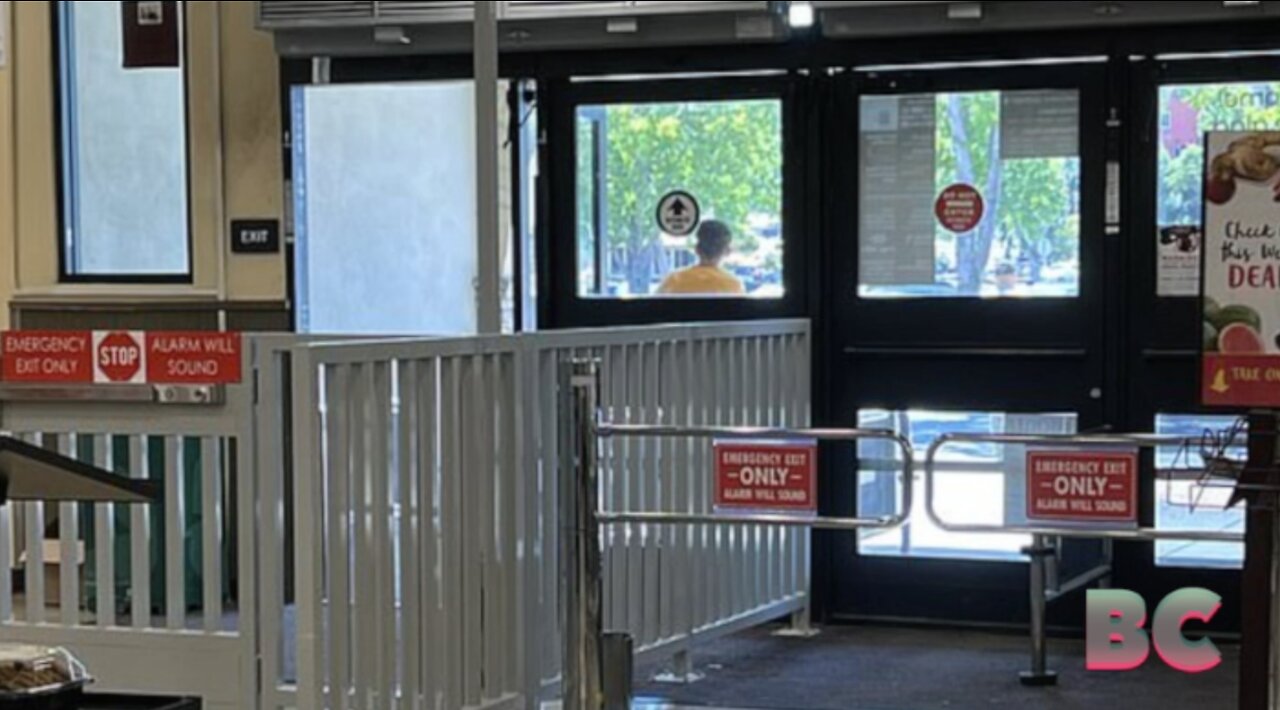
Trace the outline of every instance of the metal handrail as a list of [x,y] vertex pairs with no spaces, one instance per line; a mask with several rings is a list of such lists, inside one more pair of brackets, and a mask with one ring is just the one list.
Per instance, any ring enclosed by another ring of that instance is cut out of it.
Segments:
[[952,433],[939,436],[928,449],[924,465],[925,481],[925,508],[928,518],[942,531],[958,533],[1023,534],[1050,537],[1151,541],[1168,540],[1206,542],[1244,542],[1244,533],[1190,530],[1162,530],[1151,528],[1113,528],[1027,525],[1017,526],[949,523],[940,516],[935,506],[937,456],[940,450],[954,443],[992,443],[1006,445],[1092,447],[1126,447],[1149,448],[1194,444],[1202,440],[1196,437],[1136,434],[1045,435]]
[[597,423],[592,432],[599,439],[620,438],[673,438],[751,441],[785,441],[804,440],[846,442],[870,440],[892,441],[901,449],[903,456],[903,495],[900,508],[894,515],[871,518],[852,517],[802,516],[778,514],[693,514],[662,512],[609,512],[597,510],[595,516],[599,523],[608,525],[641,524],[769,525],[820,530],[855,531],[867,529],[884,530],[901,527],[908,522],[914,503],[914,451],[909,439],[890,430],[874,429],[835,429],[748,427],[716,427],[708,426],[684,427],[669,425]]

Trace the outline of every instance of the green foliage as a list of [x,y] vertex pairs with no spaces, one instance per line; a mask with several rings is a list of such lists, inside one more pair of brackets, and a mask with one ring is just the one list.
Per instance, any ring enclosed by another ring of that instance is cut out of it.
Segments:
[[958,285],[961,293],[976,294],[992,265],[993,244],[1000,243],[1008,253],[1018,255],[1030,265],[1034,279],[1043,267],[1075,257],[1080,239],[1078,210],[1079,160],[1062,158],[1005,159],[1000,155],[1001,101],[999,92],[975,93],[940,95],[938,102],[938,192],[958,182],[976,186],[986,200],[987,216],[974,233],[952,237],[943,230],[938,233],[942,241],[956,239]]
[[[1163,88],[1161,95],[1162,110],[1161,121],[1172,120],[1170,107],[1176,99],[1198,111],[1197,134],[1217,130],[1280,130],[1280,82],[1170,86]],[[1203,148],[1198,141],[1186,146],[1178,146],[1171,152],[1163,131],[1159,137],[1159,224],[1163,226],[1198,225],[1202,218],[1203,198],[1202,194],[1205,159]]]

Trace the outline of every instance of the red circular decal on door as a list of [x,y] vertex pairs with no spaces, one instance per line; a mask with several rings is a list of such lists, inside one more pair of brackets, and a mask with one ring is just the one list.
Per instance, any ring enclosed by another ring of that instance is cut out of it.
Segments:
[[106,335],[101,341],[95,354],[100,372],[110,382],[126,383],[134,380],[138,375],[142,367],[142,347],[131,334],[118,332]]
[[973,186],[965,184],[957,184],[949,187],[940,195],[936,204],[936,214],[940,224],[949,231],[960,234],[973,231],[982,221],[985,211],[985,203],[981,194]]

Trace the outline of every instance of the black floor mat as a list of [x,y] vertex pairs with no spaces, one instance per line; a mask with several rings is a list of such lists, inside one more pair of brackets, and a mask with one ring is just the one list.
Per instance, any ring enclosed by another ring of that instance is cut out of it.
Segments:
[[[857,626],[831,627],[814,639],[775,638],[767,628],[728,638],[698,649],[693,659],[698,670],[707,674],[706,680],[685,687],[640,682],[636,695],[687,705],[784,710],[900,710],[1000,708],[1036,710],[1231,710],[1237,706],[1238,648],[1223,645],[1224,664],[1202,675],[1186,675],[1165,667],[1155,652],[1144,669],[1129,673],[1090,673],[1084,669],[1083,642],[1051,641],[1050,666],[1062,675],[1056,689],[1027,689],[1018,682],[1018,672],[1028,667],[1029,642],[1026,637],[955,631],[926,631]],[[645,668],[644,679],[657,669]]]

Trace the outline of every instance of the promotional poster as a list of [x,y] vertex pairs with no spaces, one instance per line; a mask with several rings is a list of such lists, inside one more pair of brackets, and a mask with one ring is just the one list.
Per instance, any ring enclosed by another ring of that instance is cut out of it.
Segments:
[[1280,405],[1280,184],[1280,132],[1220,132],[1208,134],[1205,196],[1203,364],[1203,403],[1219,407],[1267,407]]

